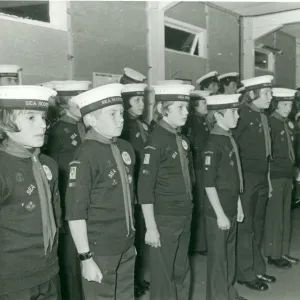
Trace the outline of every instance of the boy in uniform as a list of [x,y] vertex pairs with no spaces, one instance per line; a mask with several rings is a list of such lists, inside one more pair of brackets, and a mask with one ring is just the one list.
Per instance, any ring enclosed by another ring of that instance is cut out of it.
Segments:
[[[144,110],[144,92],[147,85],[141,83],[139,84],[126,84],[122,92],[123,105],[125,110],[124,115],[124,125],[122,135],[121,137],[132,145],[135,151],[136,161],[134,179],[135,189],[137,185],[138,174],[141,163],[141,152],[144,148],[148,134],[148,126],[140,120]],[[134,210],[136,229],[135,242],[135,246],[137,250],[137,255],[135,267],[135,296],[138,297],[145,293],[146,290],[149,290],[149,282],[143,279],[145,271],[145,244],[144,240],[145,234],[145,226],[143,216],[140,206],[136,201]]]
[[196,85],[197,83],[200,87],[200,90],[207,90],[211,92],[212,94],[216,94],[217,93],[219,89],[219,84],[218,73],[217,71],[214,71],[210,72],[196,80]]
[[[59,167],[59,189],[61,197],[62,213],[63,219],[65,215],[65,195],[68,183],[69,173],[69,164],[72,160],[76,150],[83,141],[85,136],[85,127],[83,123],[80,111],[77,105],[71,101],[73,97],[83,92],[88,90],[92,82],[86,81],[52,81],[53,88],[57,91],[58,95],[55,102],[61,111],[61,117],[53,126],[49,128],[49,135],[47,143],[47,154],[57,162]],[[83,298],[80,264],[77,256],[77,252],[71,235],[68,227],[68,223],[64,221],[64,225],[60,232],[59,248],[60,275],[63,299],[68,300],[79,300]]]
[[57,164],[50,158],[40,153],[40,148],[43,144],[46,127],[45,118],[48,105],[48,99],[56,94],[54,90],[36,86],[1,86],[0,91],[0,123],[2,142],[0,146],[0,187],[1,191],[0,204],[0,234],[1,238],[0,249],[0,300],[38,300],[46,299],[57,300],[61,298],[60,293],[58,273],[57,243],[58,239],[57,231],[61,223],[60,203],[58,188],[58,171]]
[[71,233],[76,246],[79,258],[82,262],[82,269],[84,296],[87,300],[109,299],[114,300],[134,300],[134,268],[136,252],[134,246],[133,204],[134,197],[133,190],[133,173],[135,161],[135,155],[132,146],[126,141],[117,138],[121,134],[123,127],[123,102],[121,96],[122,85],[117,83],[102,86],[80,94],[72,99],[79,107],[86,126],[90,128],[84,141],[76,151],[73,160],[70,165],[69,181],[66,198],[66,220],[68,220]]
[[275,282],[276,278],[266,274],[266,267],[264,259],[261,252],[262,241],[266,207],[269,195],[269,182],[268,177],[269,165],[269,161],[271,157],[271,144],[270,131],[267,117],[265,111],[269,107],[272,97],[272,84],[273,76],[267,75],[241,81],[245,87],[244,99],[246,104],[240,110],[240,119],[236,128],[233,133],[239,147],[244,176],[244,192],[241,196],[241,199],[245,218],[244,222],[238,225],[237,256],[238,257],[237,276],[238,282],[253,290],[264,291],[268,289],[267,283]]
[[14,85],[18,85],[21,84],[21,67],[17,65],[0,65],[0,86]]
[[207,265],[207,277],[206,300],[213,300],[219,299],[226,300],[241,300],[245,298],[239,296],[234,286],[236,269],[236,246],[237,222],[242,222],[244,217],[240,198],[240,194],[243,190],[243,181],[241,165],[237,146],[230,130],[236,127],[239,116],[237,110],[240,105],[239,100],[239,94],[223,95],[207,96],[207,101],[208,109],[211,110],[216,120],[216,123],[210,134],[206,145],[203,150],[204,160],[204,184],[207,196],[204,205],[207,235],[208,254]]
[[231,73],[226,73],[218,76],[218,79],[220,83],[220,92],[223,94],[236,94],[237,92],[237,87],[239,80],[239,73],[235,72],[229,72]]
[[126,67],[123,70],[123,75],[120,79],[120,83],[126,85],[124,84],[135,83],[145,83],[143,82],[147,79],[146,78],[144,75],[137,71],[133,69]]
[[138,198],[143,210],[146,226],[145,242],[150,246],[150,300],[157,300],[165,299],[172,300],[185,300],[189,298],[190,280],[190,273],[188,252],[193,204],[192,199],[192,186],[191,175],[192,162],[188,140],[180,134],[180,127],[184,125],[187,119],[188,111],[189,93],[195,87],[188,85],[163,85],[154,86],[156,107],[158,118],[158,123],[150,134],[142,157],[142,164],[138,180]]
[[190,142],[193,159],[193,163],[195,174],[195,180],[196,180],[193,194],[194,204],[194,209],[191,230],[190,253],[193,255],[206,255],[207,251],[206,240],[206,234],[204,217],[203,212],[204,195],[205,193],[203,182],[203,162],[202,151],[206,144],[211,129],[211,124],[207,119],[208,110],[207,109],[206,98],[212,92],[208,91],[193,90],[190,95],[190,108],[187,121],[182,130],[182,133],[186,135]]
[[268,258],[268,263],[282,269],[290,268],[294,264],[298,263],[300,260],[289,255],[291,226],[291,203],[295,161],[294,143],[295,131],[295,125],[288,117],[292,109],[295,94],[295,90],[280,88],[272,88],[273,95],[272,104],[273,111],[269,119],[271,129],[272,145],[272,155],[273,159],[270,164],[270,176],[273,189],[272,194],[267,204],[266,215],[264,239],[264,253]]

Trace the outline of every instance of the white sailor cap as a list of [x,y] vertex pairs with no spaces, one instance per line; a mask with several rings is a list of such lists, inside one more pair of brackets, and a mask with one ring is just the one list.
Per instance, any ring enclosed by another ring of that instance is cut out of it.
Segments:
[[197,84],[202,85],[206,83],[207,82],[218,82],[218,72],[216,71],[212,71],[196,80],[196,82]]
[[125,80],[126,80],[133,83],[142,83],[147,78],[144,75],[133,69],[126,67],[123,70],[124,74],[123,76]]
[[153,86],[153,87],[155,94],[155,101],[189,101],[190,99],[190,93],[195,87],[191,85],[184,84],[181,84],[177,85],[167,85]]
[[76,103],[80,109],[82,116],[110,105],[123,104],[121,96],[121,92],[125,85],[118,83],[112,83],[110,84],[104,85],[87,91],[80,94],[72,98],[72,102]]
[[63,81],[52,81],[41,84],[43,86],[49,87],[56,90],[57,91],[59,96],[74,96],[88,90],[92,83],[89,81],[80,81],[70,80],[67,80]]
[[223,82],[225,81],[229,82],[233,81],[237,82],[239,79],[239,73],[235,72],[229,72],[231,73],[226,73],[218,76],[218,80]]
[[16,86],[0,86],[0,107],[3,109],[13,109],[24,110],[22,109],[31,110],[42,110],[44,111],[48,109],[49,103],[49,98],[56,96],[57,92],[54,90],[46,87],[27,85],[20,85]]
[[245,87],[243,85],[239,87],[236,92],[237,94],[241,93],[245,91]]
[[277,101],[293,101],[295,99],[295,95],[297,91],[297,90],[290,89],[284,88],[273,88],[272,91],[273,95],[273,99]]
[[211,94],[211,91],[197,90],[193,90],[192,92],[191,90],[190,97],[191,101],[204,100]]
[[22,68],[21,67],[17,65],[12,65],[8,64],[6,65],[0,65],[0,77],[16,77],[18,76],[18,72],[22,70]]
[[272,81],[274,78],[274,76],[270,75],[263,75],[265,76],[260,76],[248,79],[242,80],[241,82],[244,86],[246,91],[264,88],[271,87],[272,87]]
[[144,96],[144,91],[147,86],[146,84],[140,83],[134,83],[130,84],[126,84],[122,90],[122,96],[127,96],[131,97],[136,96]]
[[217,94],[219,95],[214,95],[206,97],[207,104],[207,108],[210,110],[215,110],[232,108],[236,108],[240,106],[239,97],[240,99],[241,94],[229,94],[231,95]]
[[157,80],[156,85],[171,85],[184,84],[184,81],[182,80],[160,80],[162,81],[158,81]]

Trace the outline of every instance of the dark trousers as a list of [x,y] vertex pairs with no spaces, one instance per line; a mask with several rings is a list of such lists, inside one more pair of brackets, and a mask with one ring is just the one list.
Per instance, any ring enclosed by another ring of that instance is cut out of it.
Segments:
[[101,283],[94,282],[90,282],[84,279],[83,280],[83,285],[85,300],[134,300],[134,267],[135,263],[136,251],[134,245],[126,251],[121,254],[113,256],[94,256],[94,260],[99,267],[102,273],[103,278]]
[[244,192],[241,196],[241,200],[245,217],[244,222],[238,224],[237,249],[237,260],[238,264],[237,269],[237,279],[241,281],[251,281],[256,279],[256,275],[264,274],[266,271],[266,267],[264,259],[261,252],[263,234],[264,230],[265,217],[266,207],[268,199],[268,193],[269,189],[268,184],[267,174],[256,174],[244,173]]
[[194,191],[194,205],[192,221],[191,230],[190,252],[201,251],[207,251],[206,224],[204,214],[204,207],[205,189],[203,181],[204,177],[203,170],[196,170],[195,175],[196,181]]
[[277,259],[283,257],[281,256],[289,254],[290,246],[291,217],[291,206],[292,186],[293,182],[292,179],[286,178],[280,178],[271,180],[273,189],[272,196],[269,200],[267,205],[266,216],[265,228],[264,245],[264,254],[272,258]]
[[236,217],[230,219],[231,227],[229,230],[222,230],[218,228],[217,219],[213,217],[206,216],[207,240],[208,249],[207,264],[207,276],[206,299],[209,300],[235,300],[238,295],[234,287],[236,271],[236,246],[237,224]]
[[155,217],[157,226],[160,234],[161,247],[157,248],[150,247],[150,279],[151,283],[150,290],[150,300],[185,300],[189,299],[190,283],[190,268],[188,254],[190,236],[191,216],[168,216],[156,215]]
[[57,274],[57,276],[49,281],[46,282],[35,287],[18,292],[4,295],[0,295],[0,300],[61,300],[61,298],[59,277]]
[[59,238],[59,243],[58,252],[60,271],[60,277],[62,296],[64,300],[83,300],[82,278],[81,271],[80,262],[77,255],[77,251],[73,240],[71,234],[66,232],[67,233],[60,233]]
[[137,252],[136,260],[135,265],[135,284],[136,284],[143,281],[144,280],[146,265],[147,258],[146,255],[150,253],[147,252],[147,246],[145,243],[145,236],[146,230],[145,223],[141,206],[138,204],[136,204],[134,213],[135,217],[135,230],[136,228],[135,237],[135,245]]

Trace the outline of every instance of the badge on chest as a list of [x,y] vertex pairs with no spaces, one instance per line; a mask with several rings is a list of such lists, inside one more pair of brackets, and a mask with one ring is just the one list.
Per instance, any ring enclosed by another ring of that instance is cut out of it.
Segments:
[[49,167],[45,165],[43,165],[43,168],[47,178],[49,181],[52,180],[53,176],[52,177],[52,173]]
[[125,163],[125,164],[130,165],[131,163],[131,158],[128,152],[124,151],[122,153],[122,158]]
[[74,132],[71,136],[71,143],[73,146],[77,146],[78,142],[76,139],[78,135],[75,133]]
[[182,140],[182,145],[184,150],[188,150],[188,145],[186,141],[184,140]]

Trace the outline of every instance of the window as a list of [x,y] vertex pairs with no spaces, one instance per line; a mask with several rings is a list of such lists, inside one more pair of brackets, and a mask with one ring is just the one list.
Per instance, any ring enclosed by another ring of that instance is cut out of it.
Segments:
[[271,52],[266,50],[256,49],[255,50],[255,67],[260,69],[272,72],[274,71],[274,54]]
[[165,17],[165,47],[166,49],[191,55],[206,58],[206,50],[207,46],[206,39],[206,30],[180,21]]
[[49,8],[49,1],[0,1],[0,12],[6,14],[16,16],[22,18],[50,23]]
[[0,1],[0,19],[2,19],[17,22],[44,27],[60,30],[67,31],[67,17],[68,1],[64,1],[62,0],[58,1],[52,0],[47,1]]

